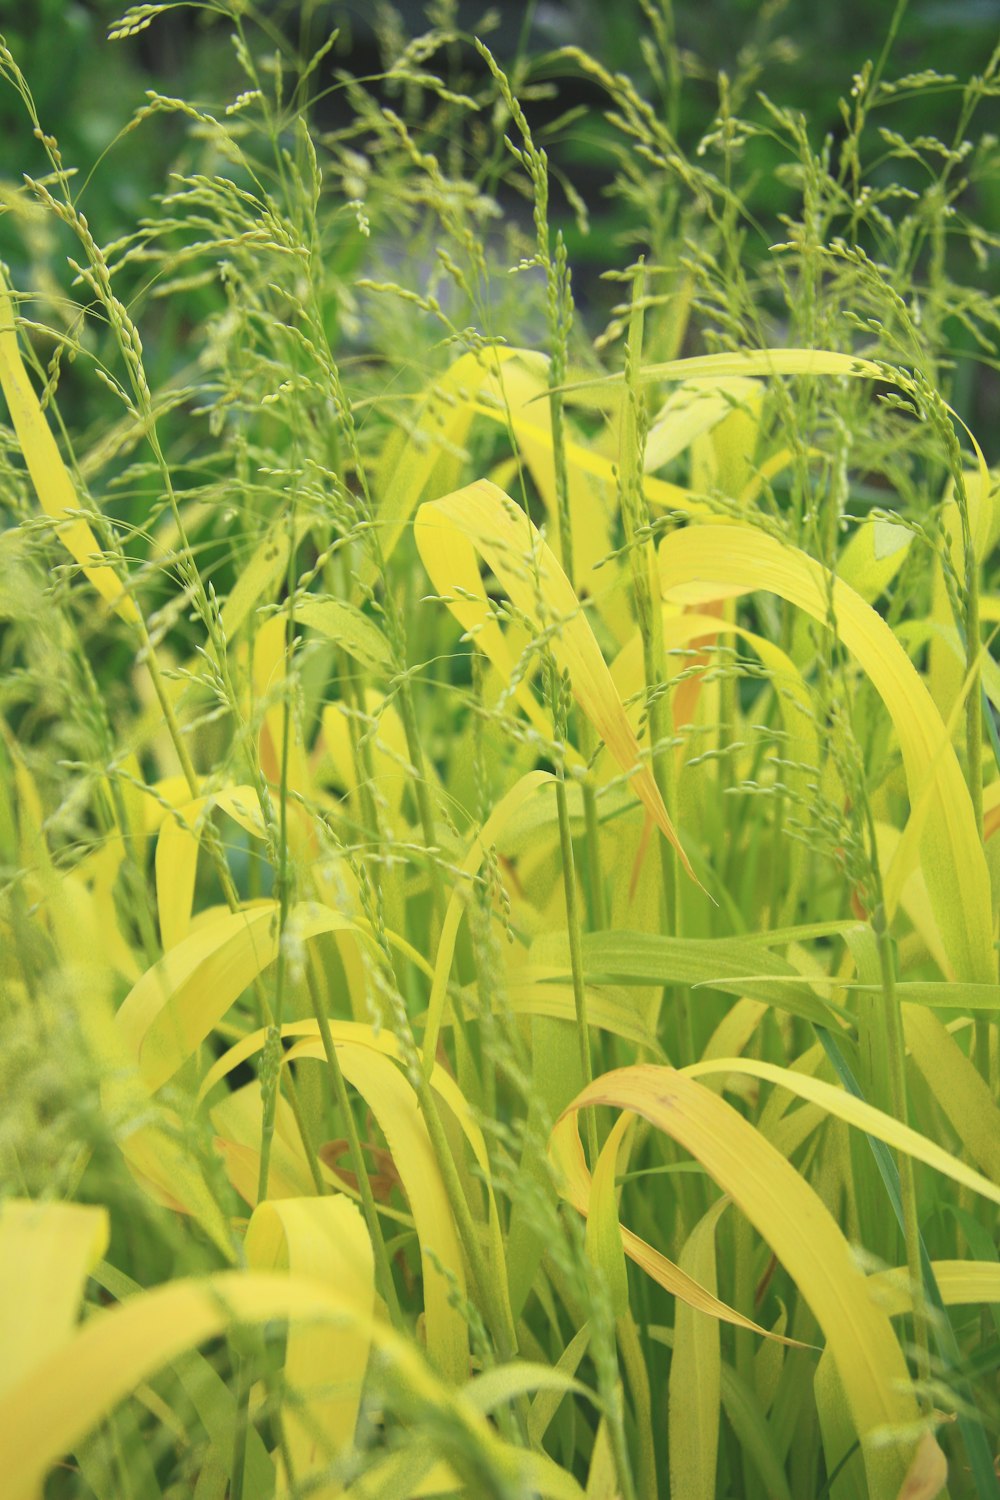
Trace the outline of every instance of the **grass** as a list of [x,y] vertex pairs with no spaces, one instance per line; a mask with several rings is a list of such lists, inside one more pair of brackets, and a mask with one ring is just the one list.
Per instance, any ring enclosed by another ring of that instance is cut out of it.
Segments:
[[[745,48],[706,134],[682,140],[673,93],[693,71],[665,7],[644,6],[641,86],[577,48],[503,64],[441,4],[415,40],[385,22],[380,76],[354,78],[304,7],[298,45],[245,5],[212,5],[242,75],[224,98],[148,96],[121,135],[178,128],[177,168],[136,225],[107,244],[10,48],[0,51],[30,177],[2,200],[11,267],[0,285],[0,558],[3,1121],[0,1131],[0,1454],[11,1500],[462,1496],[878,1500],[997,1495],[1000,1145],[997,937],[1000,807],[996,455],[973,434],[997,370],[996,142],[982,126],[1000,87],[1000,49],[969,79],[895,69],[906,4],[843,100],[840,138],[817,142],[804,117],[757,90],[763,53]],[[607,324],[593,285],[578,303],[569,246],[587,229],[585,194],[563,168],[575,117],[540,131],[531,108],[547,80],[575,76],[598,91],[621,240],[603,239]],[[119,41],[164,21],[158,5],[134,7],[111,31]],[[778,194],[790,207],[773,244],[755,214]],[[948,133],[901,133],[923,97]],[[762,190],[752,164],[761,141],[781,161]]]

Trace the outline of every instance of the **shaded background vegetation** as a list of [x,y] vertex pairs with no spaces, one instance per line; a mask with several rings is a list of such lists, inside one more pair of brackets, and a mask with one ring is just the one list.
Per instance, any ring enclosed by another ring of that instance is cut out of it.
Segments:
[[[956,81],[936,83],[893,105],[891,127],[902,135],[953,142],[962,84],[984,66],[1000,35],[1000,12],[994,0],[923,0],[817,5],[810,0],[717,0],[712,5],[680,0],[671,8],[683,75],[660,90],[640,39],[650,31],[642,0],[542,0],[538,3],[375,3],[264,4],[247,10],[305,57],[336,27],[340,36],[316,74],[312,118],[317,129],[336,130],[351,120],[351,107],[336,83],[345,70],[366,81],[379,98],[378,76],[405,41],[437,22],[464,33],[447,58],[457,85],[482,84],[483,66],[468,39],[480,33],[518,82],[533,128],[550,155],[555,182],[569,180],[585,201],[590,219],[585,233],[565,192],[553,191],[552,218],[568,237],[577,303],[596,334],[616,294],[599,276],[618,251],[624,266],[643,219],[614,188],[617,135],[606,119],[604,91],[554,55],[563,46],[580,46],[611,70],[626,70],[646,97],[660,98],[685,153],[694,153],[720,113],[720,84],[732,89],[732,110],[753,128],[741,145],[741,195],[749,227],[742,251],[752,265],[782,233],[782,215],[794,210],[800,191],[789,169],[789,147],[773,130],[761,93],[805,114],[812,146],[842,140],[849,83],[869,59],[885,59],[888,78],[936,71]],[[44,127],[58,138],[66,163],[91,166],[80,202],[104,242],[128,231],[151,206],[190,142],[185,118],[161,114],[154,125],[120,134],[149,91],[212,102],[244,87],[225,22],[205,8],[177,7],[138,35],[109,46],[106,30],[121,9],[116,0],[36,0],[1,0],[0,26],[31,85]],[[11,234],[0,215],[0,253],[24,283],[63,276],[52,220],[43,220],[25,246],[22,224]],[[1000,413],[1000,383],[989,363],[960,373],[954,394],[959,412],[984,433],[990,459]],[[0,191],[8,200],[22,173],[23,111],[12,90],[0,91]],[[965,185],[959,202],[987,235],[1000,236],[1000,173],[979,171]],[[922,168],[869,150],[868,182],[923,187]],[[165,371],[182,354],[185,330],[166,323],[148,349],[155,366]],[[531,206],[520,189],[502,180],[494,185],[505,214],[530,226]],[[952,275],[992,286],[966,247],[949,247]],[[976,133],[1000,134],[1000,105],[990,98],[979,107]],[[954,325],[954,352],[960,360],[971,352],[969,338]],[[33,277],[20,275],[26,247],[35,260]],[[398,83],[383,91],[390,103],[399,93]],[[478,165],[465,156],[466,174]]]

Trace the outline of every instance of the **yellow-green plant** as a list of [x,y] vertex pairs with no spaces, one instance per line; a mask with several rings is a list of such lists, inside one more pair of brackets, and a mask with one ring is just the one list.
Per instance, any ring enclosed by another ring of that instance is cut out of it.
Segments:
[[[720,80],[720,120],[692,154],[631,82],[573,48],[561,59],[606,89],[626,200],[647,215],[643,249],[606,333],[588,346],[573,304],[566,236],[551,224],[550,161],[529,125],[531,85],[460,34],[450,5],[410,44],[386,30],[385,96],[339,73],[353,126],[324,132],[313,99],[330,49],[258,51],[244,6],[225,6],[245,87],[223,108],[153,95],[131,123],[176,113],[190,126],[183,168],[135,234],[103,246],[9,49],[0,54],[47,165],[8,201],[15,229],[41,210],[76,238],[71,268],[87,305],[44,324],[14,274],[0,276],[2,650],[0,850],[5,1123],[0,1140],[0,1469],[10,1498],[547,1496],[866,1500],[996,1494],[1000,1159],[997,933],[1000,855],[995,482],[941,365],[946,321],[971,305],[935,251],[925,271],[915,241],[941,234],[956,147],[915,207],[862,186],[867,118],[897,98],[876,70],[857,81],[841,163],[813,152],[803,123],[764,101],[773,129],[794,148],[803,215],[765,264],[747,255],[738,176],[748,79]],[[499,294],[494,220],[506,122],[511,170],[535,206],[518,299]],[[157,383],[147,351],[171,326],[145,298],[146,280],[163,302],[198,309],[198,346]],[[667,13],[646,6],[662,77],[681,77]],[[996,55],[961,95],[961,137],[997,81]],[[75,427],[68,366],[103,413],[94,427]],[[132,9],[116,34],[144,29],[165,6]],[[489,167],[462,177],[466,145]]]

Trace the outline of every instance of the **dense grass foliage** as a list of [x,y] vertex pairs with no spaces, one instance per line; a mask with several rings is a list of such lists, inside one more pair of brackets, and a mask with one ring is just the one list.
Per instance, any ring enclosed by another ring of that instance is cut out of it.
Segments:
[[[152,91],[100,163],[64,156],[13,37],[0,41],[4,107],[27,178],[4,186],[0,224],[0,874],[0,1486],[8,1500],[268,1500],[273,1497],[834,1500],[996,1496],[1000,1422],[1000,975],[1000,675],[991,649],[1000,618],[995,430],[998,340],[1000,50],[988,40],[969,75],[905,67],[907,4],[888,9],[878,51],[845,86],[836,136],[758,87],[781,43],[766,6],[703,127],[689,101],[706,70],[678,40],[670,0],[645,3],[630,75],[580,46],[496,51],[489,16],[473,38],[443,0],[418,36],[380,10],[378,75],[353,74],[311,5],[289,18],[212,0],[200,71],[181,97]],[[108,175],[141,141],[174,164],[122,229],[130,197]],[[139,4],[112,27],[109,54],[172,23],[169,6]],[[599,159],[607,196],[590,231],[587,163]],[[567,89],[597,102],[559,115]]]

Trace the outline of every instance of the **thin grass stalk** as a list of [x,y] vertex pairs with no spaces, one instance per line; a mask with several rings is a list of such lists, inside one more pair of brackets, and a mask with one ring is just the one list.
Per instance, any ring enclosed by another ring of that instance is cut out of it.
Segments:
[[[574,553],[563,400],[559,387],[565,382],[573,317],[573,301],[566,245],[561,230],[556,233],[554,255],[548,214],[549,192],[548,156],[537,148],[526,117],[508,79],[484,44],[477,41],[477,46],[498,86],[505,104],[524,141],[523,151],[506,142],[529,175],[533,194],[533,218],[536,239],[535,262],[542,267],[546,280],[546,312],[549,348],[548,379],[559,559],[570,585],[575,589]],[[590,927],[600,931],[607,923],[600,853],[600,829],[594,784],[589,775],[582,779],[586,852],[586,892]],[[582,755],[589,762],[596,748],[596,738],[588,721],[581,715],[579,732]],[[511,423],[512,451],[518,451]]]
[[[559,674],[552,652],[546,643],[544,650],[546,680],[554,724],[557,814],[560,840],[561,876],[567,915],[567,925],[576,1027],[582,1072],[586,1083],[593,1080],[593,1070],[586,991],[582,954],[582,923],[579,907],[574,852],[562,749],[568,741],[568,724],[572,703],[571,687]],[[585,1125],[590,1163],[596,1164],[599,1148],[593,1110],[586,1110]],[[509,439],[516,452],[516,439],[509,404],[505,401],[504,405]],[[544,625],[546,612],[539,585],[537,591],[541,619]],[[567,493],[567,525],[563,535],[571,550]],[[595,801],[591,814],[596,831],[597,819]],[[529,559],[538,572],[535,557],[529,550]],[[595,842],[588,846],[591,850],[600,848]],[[526,497],[524,507],[527,515]]]
[[[132,825],[127,813],[118,776],[112,773],[107,778],[109,798],[125,852],[123,871],[127,878],[127,887],[132,910],[142,942],[147,961],[151,965],[157,961],[161,951],[154,925],[143,864]],[[81,642],[76,638],[75,643],[80,667],[95,714],[105,766],[114,766],[114,755],[109,726],[99,690]]]
[[246,1452],[249,1427],[249,1409],[251,1389],[251,1362],[246,1354],[241,1351],[237,1354],[235,1376],[235,1415],[231,1464],[230,1495],[232,1500],[243,1500],[246,1463]]
[[[415,1061],[408,1070],[431,1141],[480,1302],[486,1313],[487,1321],[502,1358],[510,1358],[516,1349],[516,1334],[504,1311],[502,1299],[495,1295],[492,1279],[483,1256],[478,1236],[427,1075],[417,1059],[416,1043],[407,1023],[406,1035],[399,1038]],[[400,714],[405,726],[409,716],[411,730],[407,735],[408,749],[412,757],[411,740],[419,747],[419,738],[413,716],[412,699],[408,699],[408,713],[405,708],[401,689]],[[391,616],[390,642],[402,653],[402,622],[395,609]],[[432,877],[436,872],[442,918],[444,897],[439,868],[433,858],[433,848],[428,847]],[[375,540],[376,554],[386,585],[386,596],[391,598],[383,556]],[[360,462],[352,421],[348,441]],[[423,781],[422,774],[417,781],[418,791]],[[429,797],[426,803],[426,813],[430,815]],[[428,845],[433,844],[424,827]],[[386,957],[391,970],[391,959],[387,952]]]
[[[877,903],[871,916],[871,927],[877,947],[879,970],[884,1000],[880,1025],[874,1027],[869,1046],[889,1084],[889,1112],[904,1125],[910,1119],[906,1078],[906,1048],[901,1005],[896,989],[896,963],[891,936],[885,914],[880,872],[872,841],[872,871]],[[904,1151],[897,1154],[907,1270],[913,1298],[912,1328],[917,1368],[917,1398],[922,1410],[929,1408],[928,1390],[931,1374],[931,1363],[915,1176],[912,1158]],[[866,803],[869,837],[874,841],[874,826],[870,806]]]
[[[956,492],[963,532],[966,673],[971,676],[966,702],[966,747],[970,791],[977,829],[983,837],[983,699],[980,662],[979,567],[973,543],[965,481],[959,465],[955,480]],[[977,1014],[974,1024],[974,1049],[976,1065],[984,1079],[996,1081],[996,1074],[991,1043],[993,1027],[988,1016]]]
[[[476,967],[479,978],[480,998],[479,1022],[480,1034],[480,1070],[482,1082],[482,1106],[488,1119],[498,1118],[498,1092],[499,1030],[495,1013],[496,987],[493,968],[488,951],[491,935],[492,909],[491,892],[488,888],[482,899],[481,910],[483,937]],[[473,724],[474,740],[474,772],[477,800],[476,814],[481,828],[486,825],[490,809],[490,776],[483,731],[485,722],[485,659],[480,651],[473,648],[471,659],[472,691],[475,708]],[[487,858],[492,859],[494,851],[488,851]]]
[[983,833],[983,790],[982,760],[983,742],[981,670],[981,638],[979,592],[979,565],[974,545],[968,496],[960,453],[954,453],[952,466],[956,501],[960,517],[964,571],[962,602],[964,610],[965,668],[970,683],[965,703],[967,778],[976,826],[982,839]]
[[334,1101],[343,1119],[353,1170],[357,1179],[362,1208],[372,1245],[379,1288],[388,1308],[390,1320],[397,1329],[405,1326],[385,1243],[381,1220],[375,1200],[354,1112],[332,1034],[325,1006],[310,975],[308,989],[333,1090]]
[[280,757],[279,816],[276,878],[279,906],[279,940],[269,1041],[273,1035],[278,1051],[278,1072],[273,1084],[264,1094],[257,1198],[260,1203],[266,1199],[279,1089],[281,1032],[284,1015],[287,961],[285,935],[288,921],[291,878],[288,856],[288,774],[291,734],[292,655],[294,648],[295,616],[295,532],[296,506],[293,499],[287,511],[288,557],[286,581],[287,601],[285,615],[285,675],[282,699],[282,723]]
[[501,1361],[505,1362],[513,1357],[517,1350],[517,1336],[503,1299],[495,1289],[493,1277],[484,1257],[480,1240],[454,1160],[429,1080],[418,1064],[411,1079],[417,1092],[421,1110],[438,1163],[480,1304]]
[[[642,480],[647,418],[641,382],[641,366],[644,317],[645,271],[640,259],[632,289],[632,303],[625,353],[625,392],[623,398],[619,468],[620,505],[630,564],[634,599],[642,647],[653,774],[668,814],[675,813],[673,724],[669,698],[666,691],[667,675],[663,636],[661,595],[655,547]],[[681,935],[683,928],[680,900],[680,867],[675,851],[666,839],[658,836],[665,930]],[[682,1057],[693,1061],[696,1056],[689,996],[679,987],[673,995]]]
[[[573,542],[562,396],[555,390],[565,379],[569,331],[573,315],[565,246],[561,233],[557,235],[555,261],[550,255],[547,216],[547,171],[544,154],[535,151],[529,133],[527,140],[534,166],[532,175],[536,188],[536,217],[540,257],[544,257],[548,290],[547,303],[550,339],[549,398],[557,508],[560,561],[571,586],[575,588]],[[564,766],[561,757],[557,763],[556,798],[575,1011],[582,1075],[586,1085],[594,1078],[582,954],[582,931]],[[591,778],[587,775],[582,786],[586,816],[588,864],[588,909],[593,918],[599,901],[602,882],[595,794]],[[570,684],[560,680],[552,657],[548,654],[549,682],[558,742],[567,740],[572,700]],[[587,1110],[586,1129],[590,1164],[596,1165],[599,1148],[595,1112]]]
[[[593,1081],[593,1072],[587,1002],[582,953],[582,924],[580,915],[564,766],[561,759],[556,763],[556,794],[561,856],[562,881],[566,907],[566,917],[578,1044],[582,1074],[585,1086]],[[557,739],[564,740],[566,731],[566,712],[570,692],[568,681],[560,677],[550,652],[548,659],[548,672]],[[585,1111],[587,1144],[591,1168],[596,1166],[599,1150],[595,1111],[590,1109]]]
[[[572,588],[576,588],[563,398],[558,389],[566,380],[569,336],[572,324],[573,304],[565,243],[561,231],[557,232],[554,261],[548,250],[549,233],[545,217],[539,231],[539,254],[544,253],[548,292],[547,299],[550,353],[548,373],[549,399],[558,526],[559,561]],[[587,773],[581,783],[585,825],[586,875],[585,884],[589,924],[592,930],[603,930],[606,925],[606,911],[600,849],[600,827],[593,778]],[[578,731],[583,758],[589,763],[596,749],[596,737],[586,716],[579,715]]]
[[[409,674],[406,666],[405,633],[400,606],[390,580],[375,518],[375,509],[358,441],[352,408],[343,385],[339,369],[327,344],[324,350],[324,364],[349,457],[361,491],[359,499],[366,540],[381,590],[381,602],[389,640],[398,668],[397,684],[400,716],[407,742],[407,752],[415,771],[414,788],[421,828],[428,854],[432,897],[437,923],[443,922],[446,900],[440,868],[434,856],[436,849],[435,818],[429,791],[422,742],[417,723]],[[320,317],[315,325],[322,330],[323,324]]]

